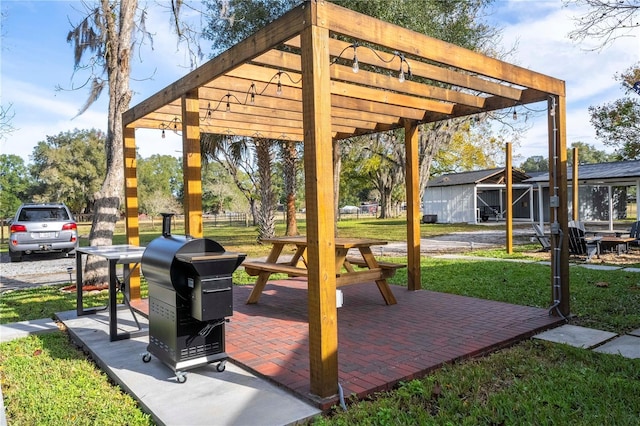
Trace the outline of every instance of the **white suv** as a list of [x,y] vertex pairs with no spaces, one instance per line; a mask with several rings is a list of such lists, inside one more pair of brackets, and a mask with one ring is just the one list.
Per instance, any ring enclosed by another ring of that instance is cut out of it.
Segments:
[[66,205],[62,203],[47,203],[41,204],[27,203],[20,206],[10,226],[9,253],[12,262],[19,262],[25,254],[49,252],[61,252],[67,254],[78,247],[77,225],[72,215]]

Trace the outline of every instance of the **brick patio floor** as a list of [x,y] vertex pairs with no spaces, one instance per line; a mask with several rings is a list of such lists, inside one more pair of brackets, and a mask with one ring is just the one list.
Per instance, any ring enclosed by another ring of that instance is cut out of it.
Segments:
[[[345,398],[355,394],[360,398],[375,392],[392,388],[400,381],[421,377],[445,363],[480,355],[512,344],[561,322],[560,318],[548,316],[548,310],[429,291],[410,292],[405,287],[391,286],[398,303],[391,306],[386,306],[374,283],[342,287],[344,295],[344,306],[338,309],[338,344],[339,382],[343,389]],[[339,402],[337,397],[320,400],[310,394],[306,279],[269,281],[257,305],[245,305],[252,286],[234,286],[234,314],[226,329],[226,352],[233,361],[262,377],[269,379],[301,397],[309,400],[325,410]]]

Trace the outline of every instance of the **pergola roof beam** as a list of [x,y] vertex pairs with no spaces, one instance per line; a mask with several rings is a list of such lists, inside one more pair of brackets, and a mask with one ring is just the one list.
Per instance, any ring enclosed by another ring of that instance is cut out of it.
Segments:
[[565,96],[564,85],[558,80],[542,74],[510,64],[452,44],[358,13],[348,9],[343,9],[340,14],[332,13],[325,13],[318,22],[335,33],[344,35],[395,50],[470,72],[522,86],[533,88],[557,95]]
[[[401,83],[398,78],[374,72],[364,70],[354,73],[351,67],[334,63],[330,66],[332,79],[367,86],[380,87],[407,94],[417,94],[426,98],[432,98],[438,100],[463,103],[470,106],[483,107],[484,98],[457,91],[409,80]],[[271,66],[277,66],[296,71],[300,71],[300,57],[293,53],[272,50],[256,58],[253,63]]]
[[[420,77],[450,85],[473,90],[479,92],[508,98],[519,101],[522,90],[509,85],[502,84],[498,82],[489,80],[466,73],[462,73],[458,70],[441,67],[416,60],[413,58],[407,58],[410,64],[413,76]],[[368,47],[358,48],[357,55],[359,63],[368,64],[378,68],[382,68],[397,72],[399,68],[397,62],[389,63],[380,60],[379,56],[391,55],[392,54]],[[345,50],[352,44],[341,40],[331,39],[330,44],[331,54],[335,57],[337,57],[345,52],[352,53]],[[294,47],[300,47],[300,42],[299,37],[295,37],[284,44]],[[262,56],[255,59],[261,60]],[[349,56],[344,59],[351,59]]]

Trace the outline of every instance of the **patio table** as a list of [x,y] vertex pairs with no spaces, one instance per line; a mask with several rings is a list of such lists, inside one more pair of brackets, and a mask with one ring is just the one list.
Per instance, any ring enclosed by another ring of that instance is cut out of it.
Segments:
[[601,251],[616,249],[618,255],[629,252],[629,244],[635,240],[635,238],[625,237],[603,236],[600,240],[600,245]]
[[[371,246],[387,245],[387,241],[374,239],[335,238],[336,266],[336,287],[374,281],[387,305],[392,305],[397,303],[386,279],[394,275],[396,270],[406,265],[378,261],[372,253]],[[261,240],[272,245],[272,249],[265,262],[255,261],[247,261],[242,264],[249,275],[258,276],[256,283],[248,299],[247,304],[257,303],[262,292],[271,274],[276,273],[282,273],[292,276],[308,276],[305,255],[308,244],[305,236],[296,237],[280,237]],[[283,249],[287,245],[294,245],[296,250],[292,258],[288,260],[280,259]],[[347,257],[349,249],[357,249],[360,255],[359,257]],[[362,267],[357,269],[353,266]]]
[[[77,316],[94,314],[103,310],[109,309],[109,336],[111,341],[126,339],[145,334],[148,330],[143,330],[129,301],[129,280],[131,271],[137,267],[141,261],[145,248],[131,245],[112,245],[108,246],[101,246],[81,247],[76,250],[76,288]],[[109,296],[108,304],[101,308],[84,308],[82,282],[83,284],[83,273],[82,256],[92,255],[102,257],[108,261]],[[118,324],[117,313],[118,309],[116,297],[118,292],[122,293],[126,307],[131,311],[138,330],[126,332],[118,332]],[[116,265],[123,265],[122,281],[117,275]]]
[[597,236],[601,236],[605,237],[612,236],[619,238],[630,234],[629,230],[586,230],[585,233],[590,234]]

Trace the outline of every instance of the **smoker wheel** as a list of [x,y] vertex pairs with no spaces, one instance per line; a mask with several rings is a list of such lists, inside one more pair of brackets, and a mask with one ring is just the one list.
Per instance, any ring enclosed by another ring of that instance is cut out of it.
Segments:
[[225,371],[226,367],[226,360],[224,360],[217,364],[216,369],[218,372],[222,372]]
[[187,379],[186,372],[176,371],[176,379],[178,383],[185,383]]
[[143,362],[147,363],[150,362],[151,358],[151,354],[147,352],[142,355],[142,358]]

